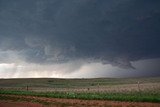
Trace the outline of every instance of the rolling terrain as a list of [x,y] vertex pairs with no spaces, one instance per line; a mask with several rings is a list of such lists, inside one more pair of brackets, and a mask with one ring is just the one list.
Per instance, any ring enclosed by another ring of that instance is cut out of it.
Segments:
[[[39,78],[17,79],[0,79],[0,99],[3,103],[4,105],[6,101],[14,104],[14,102],[30,102],[39,103],[46,106],[51,105],[57,105],[54,107],[61,107],[76,106],[78,107],[83,105],[88,106],[86,105],[91,103],[90,107],[91,106],[95,106],[97,104],[101,107],[106,106],[111,105],[111,107],[117,107],[118,105],[122,105],[124,104],[129,107],[130,106],[137,106],[142,107],[147,105],[145,103],[150,104],[154,107],[158,107],[160,104],[160,77],[151,77],[149,78],[104,78],[82,79],[66,79],[44,78]],[[72,102],[76,101],[79,102],[78,104]],[[96,101],[97,103],[92,103]],[[62,102],[60,101],[63,100]],[[84,102],[86,103],[81,103]]]

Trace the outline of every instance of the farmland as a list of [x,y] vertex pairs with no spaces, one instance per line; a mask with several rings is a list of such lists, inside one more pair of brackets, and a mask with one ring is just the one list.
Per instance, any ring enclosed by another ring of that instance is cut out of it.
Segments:
[[[1,79],[0,82],[0,100],[3,101],[8,101],[6,100],[13,101],[19,101],[36,102],[46,104],[52,104],[52,102],[42,100],[38,100],[38,98],[47,98],[51,99],[53,98],[73,100],[73,99],[89,101],[89,102],[94,100],[103,101],[119,101],[140,102],[154,103],[159,104],[160,102],[160,77],[152,77],[148,78],[105,78],[83,79],[58,79],[46,78],[32,79],[34,78],[26,79]],[[36,97],[36,99],[35,99],[31,97]],[[63,106],[66,104],[62,104]]]

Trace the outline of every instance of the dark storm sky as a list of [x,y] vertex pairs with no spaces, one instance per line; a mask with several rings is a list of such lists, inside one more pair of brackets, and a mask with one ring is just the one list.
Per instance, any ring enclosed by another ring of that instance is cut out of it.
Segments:
[[[51,72],[53,68],[47,66],[57,65],[65,65],[64,68],[67,67],[68,71],[65,72],[75,72],[86,65],[94,63],[101,63],[97,68],[103,68],[99,66],[111,65],[112,68],[121,69],[121,72],[116,74],[114,70],[110,69],[110,73],[114,72],[116,76],[120,74],[124,74],[121,76],[130,76],[128,72],[133,70],[135,76],[144,75],[160,75],[160,68],[158,63],[160,63],[160,0],[0,0],[0,57],[1,71],[5,75],[4,64],[7,66],[14,65],[12,73],[17,71],[20,64],[26,67],[20,71],[26,71],[40,72],[42,73],[47,70]],[[32,71],[27,68],[31,64],[38,66],[44,66],[45,69],[33,67]],[[97,71],[90,73],[99,76]],[[104,67],[103,74],[107,75]],[[140,73],[139,68],[143,68]],[[56,73],[61,72],[59,69]],[[93,69],[93,66],[88,67]],[[75,67],[75,62],[77,63]],[[149,67],[149,71],[147,67]]]

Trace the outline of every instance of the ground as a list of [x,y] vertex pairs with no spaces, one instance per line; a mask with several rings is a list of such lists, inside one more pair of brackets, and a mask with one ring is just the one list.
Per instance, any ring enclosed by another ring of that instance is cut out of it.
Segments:
[[[50,98],[41,97],[25,96],[9,95],[6,96],[10,96],[15,98],[28,99],[28,101],[31,101],[35,99],[37,102],[32,102],[16,101],[16,102],[11,100],[7,101],[1,100],[0,103],[0,107],[160,107],[160,103],[156,103],[140,102],[129,102],[113,101],[107,101],[91,100],[84,100],[74,99],[70,99]],[[38,101],[40,103],[37,103]]]
[[[160,107],[160,77],[152,77],[148,78],[106,78],[84,79],[55,79],[51,78],[23,79],[0,79],[0,107]],[[102,94],[109,95],[108,97],[107,97]],[[65,94],[67,95],[63,95],[63,93]],[[130,93],[128,94],[125,93]]]

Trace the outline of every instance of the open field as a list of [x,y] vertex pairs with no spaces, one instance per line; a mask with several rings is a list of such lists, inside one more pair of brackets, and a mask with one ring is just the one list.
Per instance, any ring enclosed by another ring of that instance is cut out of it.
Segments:
[[[123,79],[119,78],[107,78],[89,79],[53,79],[49,78],[39,79],[0,79],[0,89],[11,90],[26,90],[26,89],[28,85],[28,90],[33,91],[41,92],[55,91],[64,91],[86,92],[86,91],[91,92],[98,92],[96,91],[105,92],[109,92],[132,91],[140,91],[138,90],[145,91],[158,91],[160,88],[160,77],[157,77],[153,78],[127,78]],[[139,83],[139,88],[138,85],[138,81]]]
[[[122,102],[120,103],[128,104],[128,106],[132,106],[130,104],[136,105],[141,107],[147,103],[151,101],[151,104],[157,103],[152,107],[158,107],[160,104],[160,77],[154,77],[152,78],[123,78],[125,79],[119,78],[108,78],[86,79],[53,79],[49,78],[39,79],[0,79],[0,100],[3,101],[15,101],[13,102],[22,101],[33,102],[45,104],[51,104],[53,105],[51,101],[45,100],[35,100],[34,97],[37,99],[42,98],[52,99],[58,98],[59,100],[66,99],[65,102],[68,99],[74,99],[75,101],[80,100],[80,102],[86,101],[89,105],[90,102],[94,102],[96,100],[102,100],[105,102],[99,105],[103,107],[104,103],[107,107],[109,103],[105,103],[110,100],[110,102],[115,101],[113,102],[117,104],[117,101],[128,101],[126,102]],[[70,101],[66,103],[61,105],[59,101],[56,100],[56,101],[58,105],[54,107],[68,106],[66,105],[76,106],[78,107],[78,105],[70,104]],[[114,107],[118,105],[111,104],[110,107]],[[78,104],[82,106],[84,104]],[[144,102],[146,103],[141,103],[139,102]],[[119,103],[118,103],[120,105],[123,105]],[[133,103],[128,103],[131,102]]]

